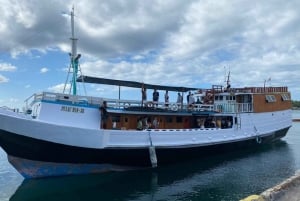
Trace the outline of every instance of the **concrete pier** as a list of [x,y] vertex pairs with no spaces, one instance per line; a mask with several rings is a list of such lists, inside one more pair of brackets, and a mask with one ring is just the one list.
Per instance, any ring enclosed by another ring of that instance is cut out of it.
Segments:
[[295,175],[291,177],[279,184],[272,188],[268,189],[259,195],[251,195],[246,198],[239,201],[300,201],[300,171],[298,171]]

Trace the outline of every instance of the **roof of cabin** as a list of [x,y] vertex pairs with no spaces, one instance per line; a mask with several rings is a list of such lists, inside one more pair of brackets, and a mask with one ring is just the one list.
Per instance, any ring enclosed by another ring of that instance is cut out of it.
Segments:
[[91,83],[100,84],[110,85],[121,86],[136,88],[142,88],[143,86],[147,89],[151,89],[164,90],[172,91],[185,92],[193,90],[198,90],[199,88],[186,87],[174,86],[159,85],[149,84],[141,82],[131,81],[120,80],[112,79],[102,78],[87,76],[81,76],[77,78],[77,82]]

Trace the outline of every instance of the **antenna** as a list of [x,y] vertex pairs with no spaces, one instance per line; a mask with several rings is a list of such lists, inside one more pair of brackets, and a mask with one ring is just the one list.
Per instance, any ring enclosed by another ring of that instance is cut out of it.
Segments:
[[266,84],[266,83],[271,81],[271,77],[269,77],[269,78],[264,80],[264,90],[265,92]]
[[224,65],[225,72],[225,76],[226,88],[227,90],[230,89],[231,85],[230,84],[230,67],[227,75],[226,68]]
[[230,88],[230,71],[228,72],[227,81],[227,88]]

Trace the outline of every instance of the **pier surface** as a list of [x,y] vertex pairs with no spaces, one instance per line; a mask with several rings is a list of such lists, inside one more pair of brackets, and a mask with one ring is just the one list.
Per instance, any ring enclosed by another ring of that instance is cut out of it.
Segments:
[[300,171],[298,171],[295,175],[291,177],[279,184],[265,191],[259,195],[252,195],[244,199],[240,200],[241,201],[300,201]]

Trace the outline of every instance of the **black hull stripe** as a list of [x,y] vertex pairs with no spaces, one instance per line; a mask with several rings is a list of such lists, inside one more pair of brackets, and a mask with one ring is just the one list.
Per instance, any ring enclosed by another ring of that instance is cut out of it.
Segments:
[[[70,163],[101,164],[109,164],[131,166],[151,166],[148,148],[136,148],[132,149],[122,148],[122,150],[118,149],[97,149],[77,147],[54,143],[35,139],[15,134],[0,130],[0,144],[8,155],[31,160],[40,161],[60,163]],[[163,164],[173,162],[179,159],[191,158],[196,155],[206,155],[214,153],[221,152],[228,150],[237,150],[246,146],[252,146],[258,144],[256,139],[249,139],[249,140],[234,142],[223,144],[204,146],[184,148],[156,148],[156,153],[159,164]],[[260,139],[262,143],[269,142],[284,137],[290,127],[288,127]]]

